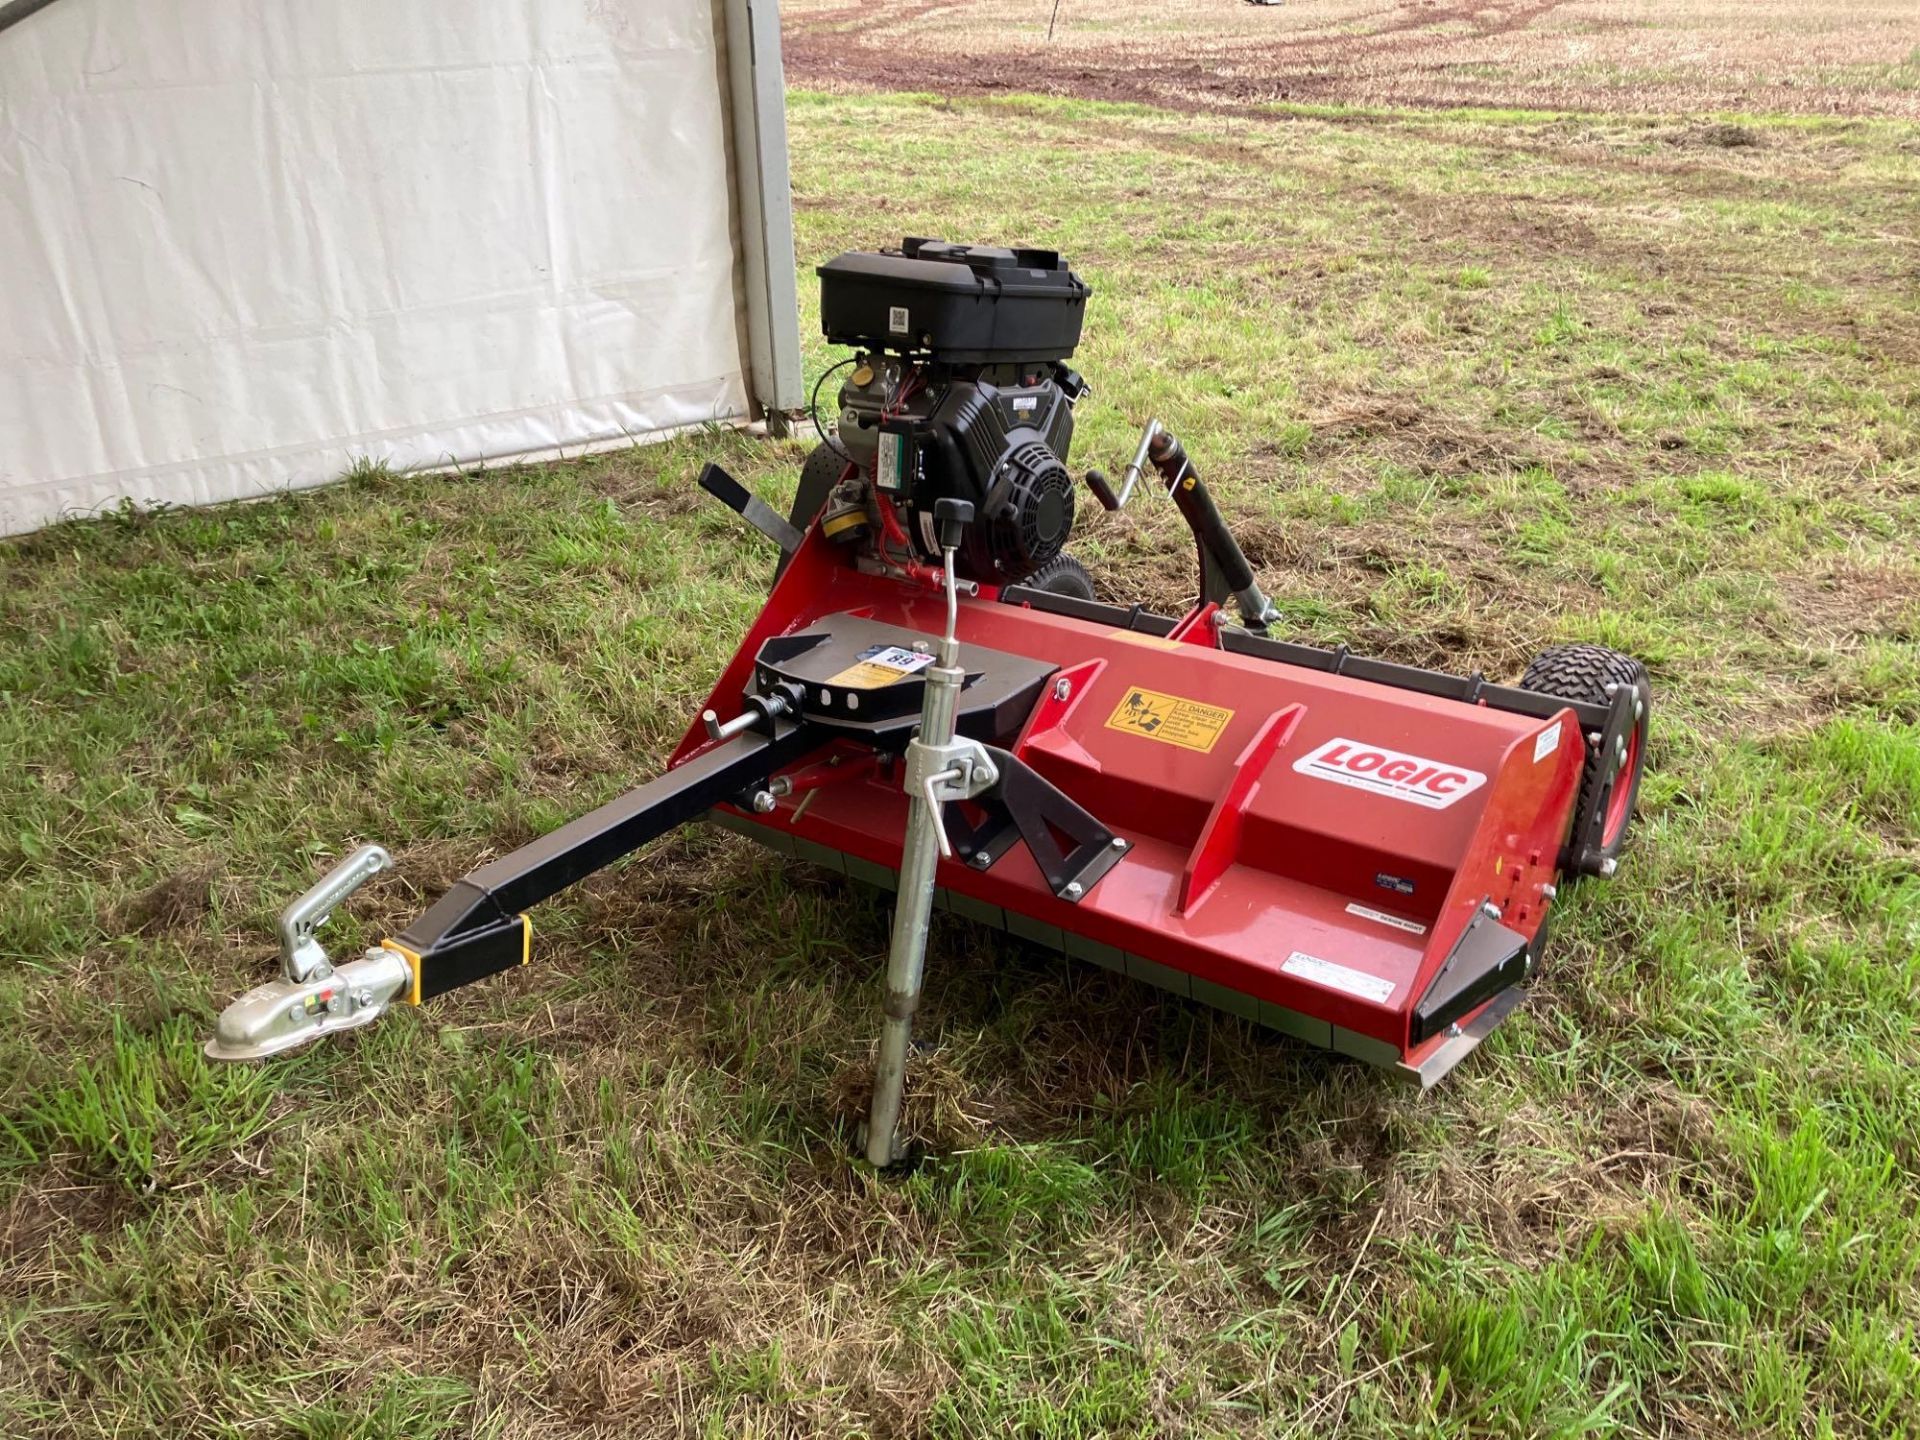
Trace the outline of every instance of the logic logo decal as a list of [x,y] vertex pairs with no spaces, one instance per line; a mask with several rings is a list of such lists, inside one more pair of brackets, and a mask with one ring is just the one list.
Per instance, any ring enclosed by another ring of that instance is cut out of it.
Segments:
[[1345,738],[1335,738],[1295,762],[1292,768],[1299,773],[1433,809],[1445,809],[1484,785],[1487,777],[1481,772]]

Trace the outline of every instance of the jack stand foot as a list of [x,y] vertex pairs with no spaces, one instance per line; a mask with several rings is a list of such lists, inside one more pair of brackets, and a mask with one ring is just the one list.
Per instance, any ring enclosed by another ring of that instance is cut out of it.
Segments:
[[886,1165],[873,1165],[869,1151],[869,1121],[863,1120],[856,1125],[854,1135],[854,1159],[869,1164],[876,1175],[889,1180],[902,1180],[917,1172],[932,1154],[927,1146],[915,1140],[902,1146],[896,1136],[893,1149],[893,1158]]

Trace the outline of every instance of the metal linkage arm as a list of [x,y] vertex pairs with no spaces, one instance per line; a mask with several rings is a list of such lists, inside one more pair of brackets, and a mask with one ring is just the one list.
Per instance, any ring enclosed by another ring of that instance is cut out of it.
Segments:
[[1219,602],[1231,595],[1248,630],[1262,633],[1279,615],[1257,583],[1251,566],[1179,441],[1163,428],[1151,428],[1144,445],[1148,457],[1160,473],[1170,496],[1195,537],[1199,551],[1201,602]]
[[391,861],[378,846],[361,847],[282,916],[283,976],[241,996],[224,1010],[206,1052],[217,1059],[255,1060],[305,1043],[324,1034],[370,1023],[400,998],[415,1004],[529,960],[531,925],[523,911],[667,832],[766,784],[774,772],[802,758],[825,739],[810,721],[773,718],[768,732],[739,734],[590,813],[469,874],[405,929],[352,962],[333,968],[313,933],[332,909]]
[[823,742],[815,727],[804,722],[779,723],[775,734],[741,733],[603,806],[470,873],[388,944],[408,957],[416,975],[412,998],[416,1003],[527,961],[529,927],[524,911],[671,830],[766,783],[774,771],[796,761]]

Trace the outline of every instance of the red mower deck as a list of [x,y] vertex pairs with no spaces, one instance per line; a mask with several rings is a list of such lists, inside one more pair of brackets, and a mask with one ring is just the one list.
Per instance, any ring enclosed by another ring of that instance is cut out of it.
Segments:
[[[1580,724],[1571,708],[1541,719],[1221,651],[1215,606],[1199,608],[1169,637],[978,598],[959,605],[960,642],[1041,659],[1057,671],[1010,751],[1131,843],[1123,859],[1077,904],[1054,897],[1028,851],[1017,846],[984,872],[959,855],[938,865],[943,908],[1432,1084],[1485,1033],[1473,1024],[1498,996],[1422,1035],[1414,1011],[1475,917],[1500,920],[1530,952],[1550,906],[1586,755]],[[786,796],[766,815],[729,806],[717,818],[769,847],[891,890],[908,806],[893,766],[868,766]],[[931,641],[943,623],[943,600],[831,563],[831,555],[802,549],[747,644],[853,614]],[[736,712],[747,668],[736,661],[709,702],[724,717]],[[682,762],[711,743],[695,726],[674,758]]]

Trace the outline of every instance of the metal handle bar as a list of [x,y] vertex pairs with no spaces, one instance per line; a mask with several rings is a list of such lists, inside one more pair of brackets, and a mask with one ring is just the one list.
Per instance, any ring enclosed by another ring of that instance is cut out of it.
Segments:
[[370,843],[357,848],[282,912],[278,924],[282,956],[282,969],[287,979],[297,982],[326,974],[331,968],[327,955],[314,938],[316,930],[327,921],[332,910],[375,874],[393,867],[392,857],[384,847]]

